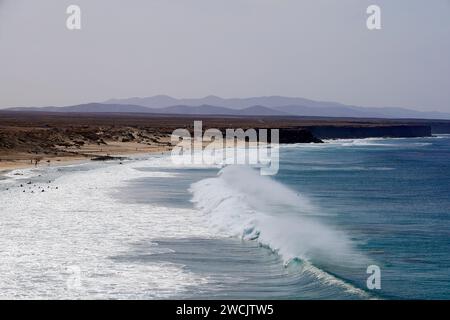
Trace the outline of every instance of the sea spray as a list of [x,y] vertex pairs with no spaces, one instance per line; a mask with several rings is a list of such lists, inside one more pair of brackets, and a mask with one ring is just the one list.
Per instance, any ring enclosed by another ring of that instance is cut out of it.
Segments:
[[339,231],[319,220],[319,216],[323,214],[311,202],[307,197],[297,193],[278,182],[268,177],[262,176],[255,170],[244,166],[229,166],[222,169],[217,177],[205,179],[193,184],[190,189],[193,194],[193,202],[205,215],[211,226],[223,235],[241,237],[247,240],[256,240],[281,255],[286,262],[297,258],[314,263],[325,264],[351,265],[361,263],[366,259],[355,251],[352,243],[344,232]]

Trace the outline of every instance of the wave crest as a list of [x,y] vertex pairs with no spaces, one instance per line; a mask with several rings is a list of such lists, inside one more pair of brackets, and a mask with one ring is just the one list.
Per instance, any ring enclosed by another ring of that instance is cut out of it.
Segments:
[[280,183],[266,176],[261,176],[257,171],[245,166],[228,166],[221,170],[217,177],[205,179],[191,185],[190,190],[193,194],[192,202],[204,213],[209,222],[211,227],[215,228],[221,235],[242,237],[247,240],[256,240],[281,255],[285,262],[298,258],[320,264],[329,264],[350,265],[365,261],[364,257],[355,251],[353,243],[345,233],[334,228],[319,219],[320,211],[304,196],[299,194]]

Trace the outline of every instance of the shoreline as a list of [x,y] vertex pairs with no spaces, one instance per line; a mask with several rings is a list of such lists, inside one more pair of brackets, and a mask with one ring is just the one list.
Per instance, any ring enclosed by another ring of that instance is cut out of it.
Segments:
[[[155,154],[162,154],[171,151],[173,146],[165,145],[150,145],[134,142],[109,142],[105,145],[89,144],[76,150],[69,150],[74,154],[67,154],[56,156],[42,156],[30,154],[12,153],[0,159],[0,178],[6,174],[15,170],[24,169],[54,167],[88,162],[100,157],[105,157],[118,158],[123,157],[148,155]],[[340,141],[355,140],[370,140],[393,139],[412,139],[408,138],[372,137],[374,138],[346,138],[324,139],[324,143],[331,143]],[[436,134],[431,137],[445,136],[450,134]],[[38,157],[40,158],[39,162],[34,165],[33,160]],[[103,160],[96,161],[105,161],[109,159]]]
[[[6,174],[15,170],[24,169],[42,168],[53,167],[89,162],[98,157],[121,157],[138,156],[156,154],[162,154],[171,150],[171,146],[152,146],[135,143],[126,143],[117,142],[102,146],[94,145],[87,145],[85,148],[78,150],[72,154],[69,154],[57,156],[40,156],[37,165],[34,161],[37,155],[14,153],[12,153],[6,156],[6,158],[0,159],[0,178]],[[101,161],[105,160],[97,160]]]
[[[324,140],[378,138],[384,137],[401,138],[422,137],[431,135],[432,131],[429,124],[395,120],[380,120],[368,119],[364,120],[346,119],[321,119],[266,117],[257,117],[229,118],[197,116],[193,117],[179,116],[163,116],[159,117],[130,114],[64,114],[42,113],[37,114],[25,112],[0,113],[0,174],[17,169],[61,165],[88,160],[99,157],[126,156],[132,154],[158,153],[172,150],[170,135],[177,129],[184,128],[192,134],[192,124],[195,119],[203,121],[202,125],[205,130],[216,128],[223,132],[229,128],[256,129],[280,129],[279,143],[284,144],[319,142]],[[444,123],[440,131],[447,132]],[[450,121],[447,126],[450,131]]]
[[[106,145],[88,145],[75,151],[74,149],[72,154],[68,154],[57,156],[41,156],[37,165],[33,164],[33,161],[38,155],[16,153],[12,153],[5,158],[0,158],[0,177],[15,170],[22,169],[42,168],[59,166],[82,163],[92,161],[96,158],[101,157],[110,157],[114,158],[134,156],[140,156],[150,154],[162,154],[172,150],[172,146],[164,145],[145,145],[140,143],[126,142],[110,142]],[[408,138],[373,137],[375,138],[358,138],[344,139],[340,138],[330,139],[324,139],[324,143],[331,143],[340,141],[357,140],[370,140],[393,139],[412,139]],[[441,135],[445,136],[445,134],[432,135],[433,138]],[[104,160],[96,160],[99,161],[106,161]]]

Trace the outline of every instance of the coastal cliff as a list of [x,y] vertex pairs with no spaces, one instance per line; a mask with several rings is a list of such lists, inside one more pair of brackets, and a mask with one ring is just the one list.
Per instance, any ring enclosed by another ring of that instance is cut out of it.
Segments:
[[400,137],[420,137],[429,136],[433,133],[450,133],[450,121],[437,120],[433,121],[419,119],[406,121],[400,120],[358,119],[320,119],[285,117],[217,117],[194,115],[185,117],[139,114],[65,114],[57,113],[0,111],[0,167],[10,164],[14,166],[19,163],[27,164],[39,160],[44,164],[65,159],[94,158],[101,156],[119,155],[144,152],[161,152],[171,150],[170,136],[173,131],[180,128],[192,130],[194,121],[203,120],[203,129],[214,128],[221,130],[241,128],[245,130],[253,128],[280,130],[279,143],[321,143],[322,139]]
[[323,143],[322,139],[346,139],[369,138],[401,138],[424,137],[431,136],[432,132],[431,127],[426,125],[372,125],[358,126],[352,125],[344,126],[322,125],[320,126],[314,126],[303,128],[281,128],[279,132],[280,134],[280,143]]
[[282,128],[280,129],[279,130],[279,142],[288,144],[291,143],[323,143],[323,141],[311,133],[311,131],[305,129],[297,128]]
[[333,126],[312,126],[307,129],[318,139],[341,139],[364,138],[382,138],[386,137],[395,138],[427,137],[432,135],[431,127],[426,125],[391,125],[369,126]]

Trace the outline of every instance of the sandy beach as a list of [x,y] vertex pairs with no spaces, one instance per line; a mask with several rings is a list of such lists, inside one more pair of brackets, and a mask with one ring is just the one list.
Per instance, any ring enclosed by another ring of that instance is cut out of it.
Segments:
[[[307,119],[287,117],[215,117],[161,116],[126,114],[69,114],[22,112],[0,112],[0,172],[19,168],[51,166],[80,161],[84,161],[103,156],[124,156],[134,154],[157,153],[169,151],[172,147],[170,140],[171,132],[182,127],[192,132],[194,120],[203,120],[203,130],[214,128],[224,131],[229,128],[280,129],[280,143],[304,143],[317,142],[321,139],[349,138],[359,138],[383,136],[401,137],[420,136],[424,135],[421,129],[433,130],[435,124],[429,123],[417,125],[413,122],[367,119],[363,121],[352,121],[348,119]],[[447,127],[435,127],[440,132]]]
[[[167,145],[149,145],[133,142],[110,142],[106,145],[88,144],[80,148],[72,150],[69,149],[64,155],[54,156],[37,155],[13,152],[9,153],[2,153],[0,156],[0,174],[8,172],[17,169],[57,166],[72,164],[88,161],[97,157],[107,156],[114,157],[125,157],[133,155],[151,154],[157,154],[170,151],[171,147]],[[39,161],[36,163],[36,158]]]

